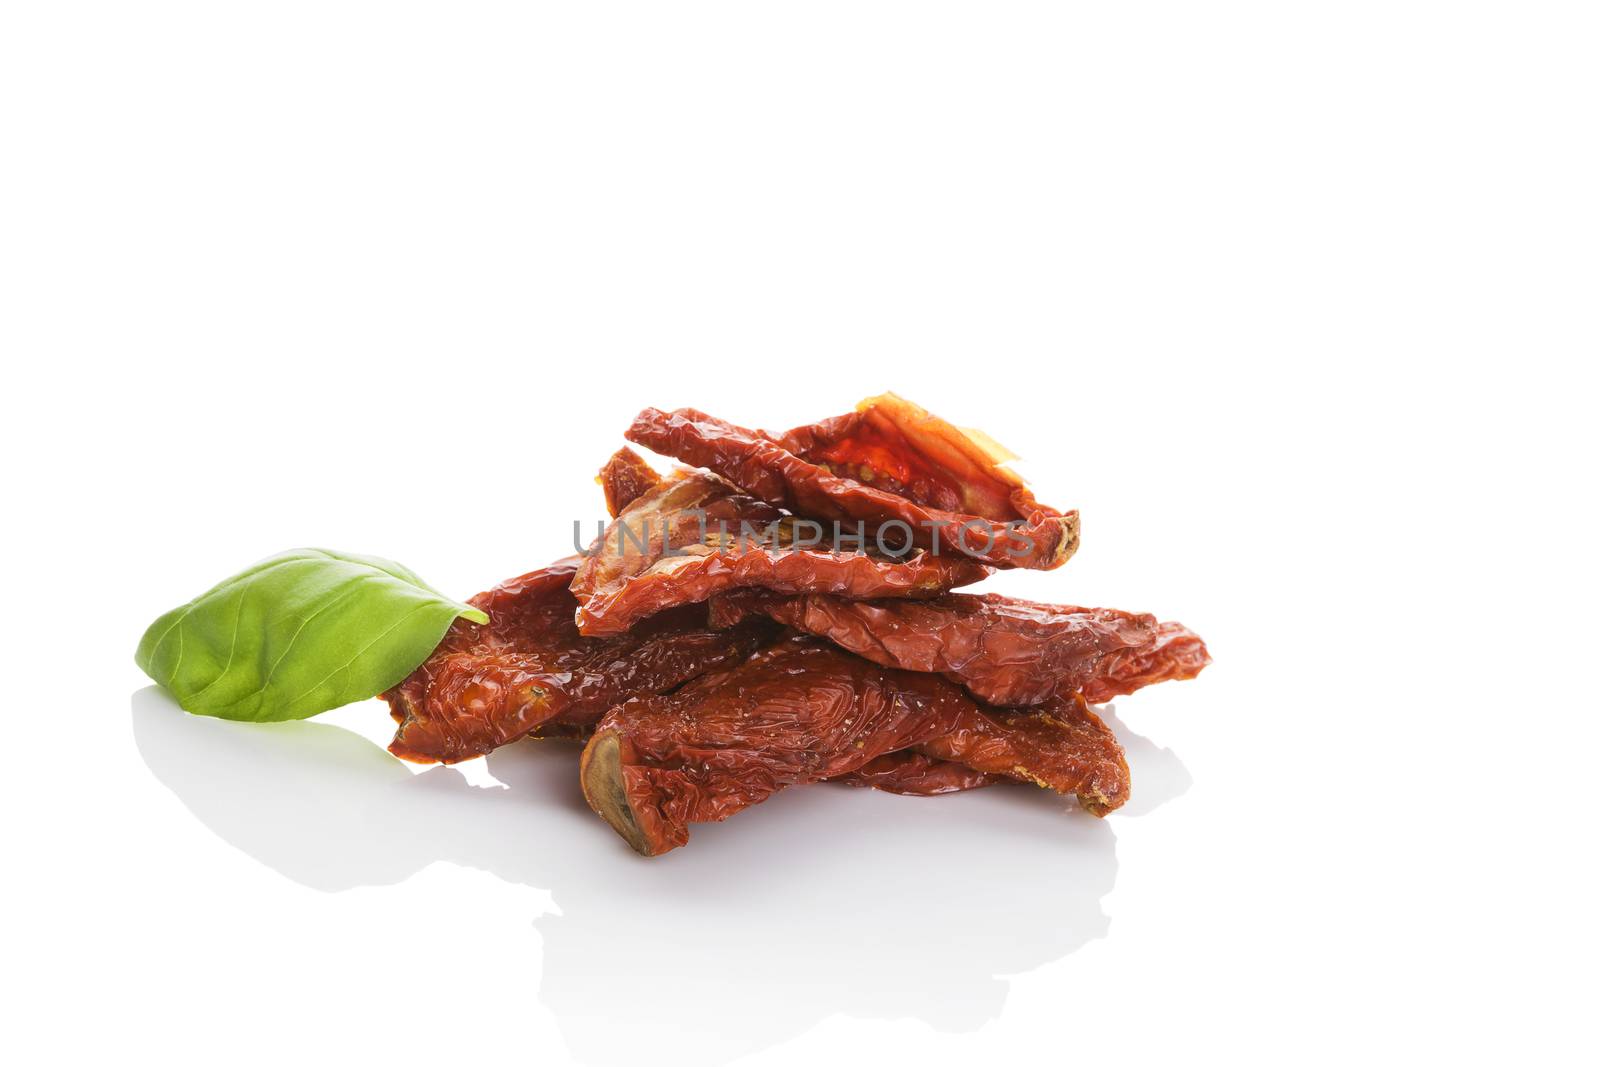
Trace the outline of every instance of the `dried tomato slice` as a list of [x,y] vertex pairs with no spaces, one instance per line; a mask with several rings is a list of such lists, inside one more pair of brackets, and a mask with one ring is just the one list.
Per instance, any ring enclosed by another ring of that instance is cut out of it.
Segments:
[[581,637],[573,620],[576,602],[568,588],[579,562],[574,557],[509,581],[468,601],[490,615],[488,626],[457,620],[433,654],[407,678],[383,695],[400,726],[389,750],[401,758],[424,763],[451,763],[477,756],[543,727],[558,733],[596,721],[608,708],[631,697],[666,691],[710,670],[741,661],[766,638],[772,626],[721,632],[706,628],[703,606],[657,616],[626,636],[604,640]]
[[634,699],[606,713],[584,751],[580,777],[587,801],[641,854],[655,855],[687,843],[689,823],[722,820],[786,787],[851,774],[882,756],[910,748],[932,758],[958,762],[975,771],[1004,775],[1077,796],[1082,807],[1100,816],[1124,803],[1129,791],[1127,766],[1114,736],[1081,700],[1063,702],[1047,711],[1007,713],[984,707],[940,675],[884,669],[808,636],[797,636],[760,652],[738,667],[708,674],[669,695]]
[[[980,462],[978,441],[927,415],[928,420],[962,438],[963,447],[943,431],[915,433],[908,415],[898,422],[874,415],[884,406],[881,401],[869,412],[801,428],[776,439],[687,408],[668,413],[652,408],[642,410],[624,436],[631,441],[694,466],[707,468],[754,496],[799,515],[856,526],[939,553],[964,555],[996,566],[1050,569],[1063,564],[1078,547],[1078,512],[1062,513],[1040,504],[995,458]],[[940,505],[958,503],[982,508],[966,513]],[[882,473],[885,489],[872,484]]]
[[920,551],[901,559],[863,551],[842,552],[804,546],[821,536],[821,530],[805,530],[778,509],[709,474],[682,472],[663,480],[631,502],[594,543],[575,574],[571,589],[580,604],[576,621],[582,634],[596,636],[623,633],[644,617],[677,605],[703,601],[723,591],[753,586],[785,593],[826,592],[855,597],[930,597],[981,580],[990,570],[976,561]]
[[662,478],[641,456],[625,446],[611,456],[595,480],[602,486],[609,515],[614,519],[632,502],[657,484]]
[[934,758],[912,750],[905,750],[878,757],[860,768],[835,780],[854,786],[875,788],[881,791],[910,796],[932,796],[984,787],[1011,780],[1005,776],[978,771],[956,762]]
[[1024,518],[1042,509],[1020,477],[1005,464],[1018,458],[983,432],[956,427],[892,392],[863,400],[852,413],[797,428],[775,438],[788,450],[839,475],[851,477],[908,498],[927,507],[976,515],[999,521]]
[[1180,624],[1114,609],[1042,604],[994,594],[950,594],[914,604],[886,601],[856,601],[823,595],[786,597],[737,592],[712,602],[712,625],[732,625],[757,614],[828,640],[883,666],[942,673],[966,686],[979,699],[1002,705],[1037,705],[1076,693],[1098,704],[1158,682],[1194,678],[1211,660],[1202,639]]

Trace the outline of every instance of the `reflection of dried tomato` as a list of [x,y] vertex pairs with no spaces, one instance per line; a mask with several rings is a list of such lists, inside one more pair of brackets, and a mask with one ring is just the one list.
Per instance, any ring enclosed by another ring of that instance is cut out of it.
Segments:
[[810,637],[799,636],[757,653],[741,666],[708,674],[669,695],[636,699],[616,707],[603,718],[583,753],[581,779],[587,801],[639,852],[652,856],[686,843],[689,823],[722,820],[788,786],[851,774],[887,754],[912,749],[931,758],[957,762],[977,772],[1000,774],[1078,796],[1081,806],[1100,816],[1124,803],[1129,789],[1126,763],[1112,733],[1079,701],[1064,702],[1045,711],[1006,713],[983,707],[939,675],[883,669]]
[[644,459],[631,449],[624,447],[612,455],[595,480],[602,486],[609,515],[615,518],[633,501],[657,484],[661,477]]
[[[1047,569],[1059,566],[1075,551],[1078,539],[1078,513],[1061,513],[1042,505],[977,439],[898,399],[877,398],[864,411],[773,438],[686,408],[668,414],[653,408],[641,411],[626,434],[629,440],[692,465],[707,468],[760,499],[804,516],[878,530],[896,547],[904,540],[935,552],[965,555],[997,566]],[[952,510],[944,506],[957,502],[976,511]],[[882,475],[885,488],[872,484]]]
[[611,706],[634,696],[664,692],[711,669],[742,661],[771,626],[724,632],[707,630],[703,606],[657,616],[624,636],[603,640],[580,637],[573,619],[577,603],[568,589],[578,561],[569,559],[509,581],[469,600],[491,616],[488,626],[457,620],[433,654],[406,679],[383,695],[400,726],[389,750],[408,761],[451,763],[478,756],[543,726],[557,732],[596,721]]
[[887,667],[943,673],[965,685],[977,698],[1003,705],[1036,705],[1076,693],[1093,702],[1104,702],[1157,682],[1193,678],[1211,661],[1201,638],[1177,623],[1161,622],[1149,614],[1034,603],[994,594],[950,594],[919,603],[851,600],[822,595],[788,597],[738,592],[712,602],[712,625],[731,625],[752,615],[763,615],[788,626],[827,638],[843,648]]
[[869,552],[842,552],[799,547],[816,539],[817,531],[798,529],[779,509],[739,491],[713,475],[681,472],[656,484],[630,503],[597,540],[576,572],[571,588],[579,601],[578,626],[585,635],[621,634],[640,619],[675,605],[705,600],[719,592],[747,586],[785,592],[832,592],[857,597],[929,597],[982,579],[989,569],[971,559],[918,552],[902,561]]

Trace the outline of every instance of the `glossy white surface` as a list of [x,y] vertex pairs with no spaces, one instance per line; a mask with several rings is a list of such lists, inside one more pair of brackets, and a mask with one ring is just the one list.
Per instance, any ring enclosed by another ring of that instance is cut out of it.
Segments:
[[[1596,196],[1594,15],[1585,5],[807,5],[373,5],[326,1],[265,7],[179,3],[10,5],[0,17],[0,124],[0,349],[6,353],[6,667],[4,1037],[14,1062],[658,1064],[1592,1062],[1594,981],[1594,414]],[[999,592],[1157,612],[1202,632],[1217,660],[1202,678],[1118,701],[1136,799],[1103,823],[1030,789],[915,800],[835,787],[797,789],[644,862],[580,805],[571,749],[522,745],[460,768],[413,769],[387,758],[384,709],[369,701],[300,725],[244,726],[185,717],[137,672],[131,652],[150,619],[258,557],[306,543],[390,556],[461,596],[569,552],[571,520],[600,514],[593,475],[638,407],[691,405],[769,429],[822,417],[890,387],[1021,452],[1042,500],[1084,510],[1083,550],[1059,573],[998,575]]]
[[[700,1056],[713,1061],[774,1044],[838,1013],[867,1018],[914,1017],[942,1029],[972,1030],[1001,1015],[1009,983],[1003,977],[1055,961],[1107,933],[1102,901],[1117,880],[1116,835],[1109,824],[1064,811],[1067,803],[1025,790],[995,790],[950,803],[919,803],[832,786],[785,794],[734,825],[697,829],[689,858],[643,863],[603,834],[577,790],[571,745],[513,745],[486,760],[490,782],[475,785],[456,769],[436,768],[414,775],[357,733],[319,722],[267,728],[187,718],[152,688],[133,699],[134,740],[150,771],[220,838],[299,884],[327,892],[399,884],[436,862],[485,871],[507,883],[547,893],[552,907],[532,921],[544,949],[535,1002],[548,1010],[576,1054],[600,1062],[629,1062],[659,1028],[692,1028]],[[1181,762],[1133,738],[1154,764],[1140,780],[1144,810],[1188,785]],[[950,925],[955,917],[974,909],[990,914],[983,922]],[[1004,907],[993,907],[993,894],[1004,886]]]

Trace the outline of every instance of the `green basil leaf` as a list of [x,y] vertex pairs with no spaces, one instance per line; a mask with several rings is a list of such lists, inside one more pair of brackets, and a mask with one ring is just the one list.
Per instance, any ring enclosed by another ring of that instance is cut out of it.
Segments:
[[484,612],[438,594],[407,568],[385,559],[314,549],[298,549],[265,559],[157,619],[146,631],[135,655],[138,666],[155,681],[171,691],[185,711],[222,718],[261,722],[300,719],[380,693],[401,681],[432,652],[456,617],[487,623]]

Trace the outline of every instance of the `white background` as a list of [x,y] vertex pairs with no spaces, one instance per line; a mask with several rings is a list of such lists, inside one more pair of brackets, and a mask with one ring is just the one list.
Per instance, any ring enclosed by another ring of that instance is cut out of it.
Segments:
[[[0,8],[0,304],[7,498],[4,1035],[12,1062],[315,1063],[1116,1063],[1594,1060],[1595,365],[1599,232],[1595,7],[1579,3],[348,3],[17,3]],[[1159,612],[1205,634],[1217,661],[1202,678],[1117,702],[1136,782],[1131,807],[1099,823],[1031,790],[917,801],[832,787],[793,790],[653,862],[636,858],[577,798],[573,750],[521,745],[474,764],[419,773],[386,757],[383,708],[371,701],[304,724],[254,728],[184,717],[140,676],[131,652],[150,619],[260,556],[307,543],[393,557],[461,597],[566,553],[572,517],[600,514],[592,475],[638,407],[691,405],[774,430],[834,413],[889,387],[1012,446],[1044,501],[1084,511],[1084,548],[1062,571],[996,578],[1000,591]]]

